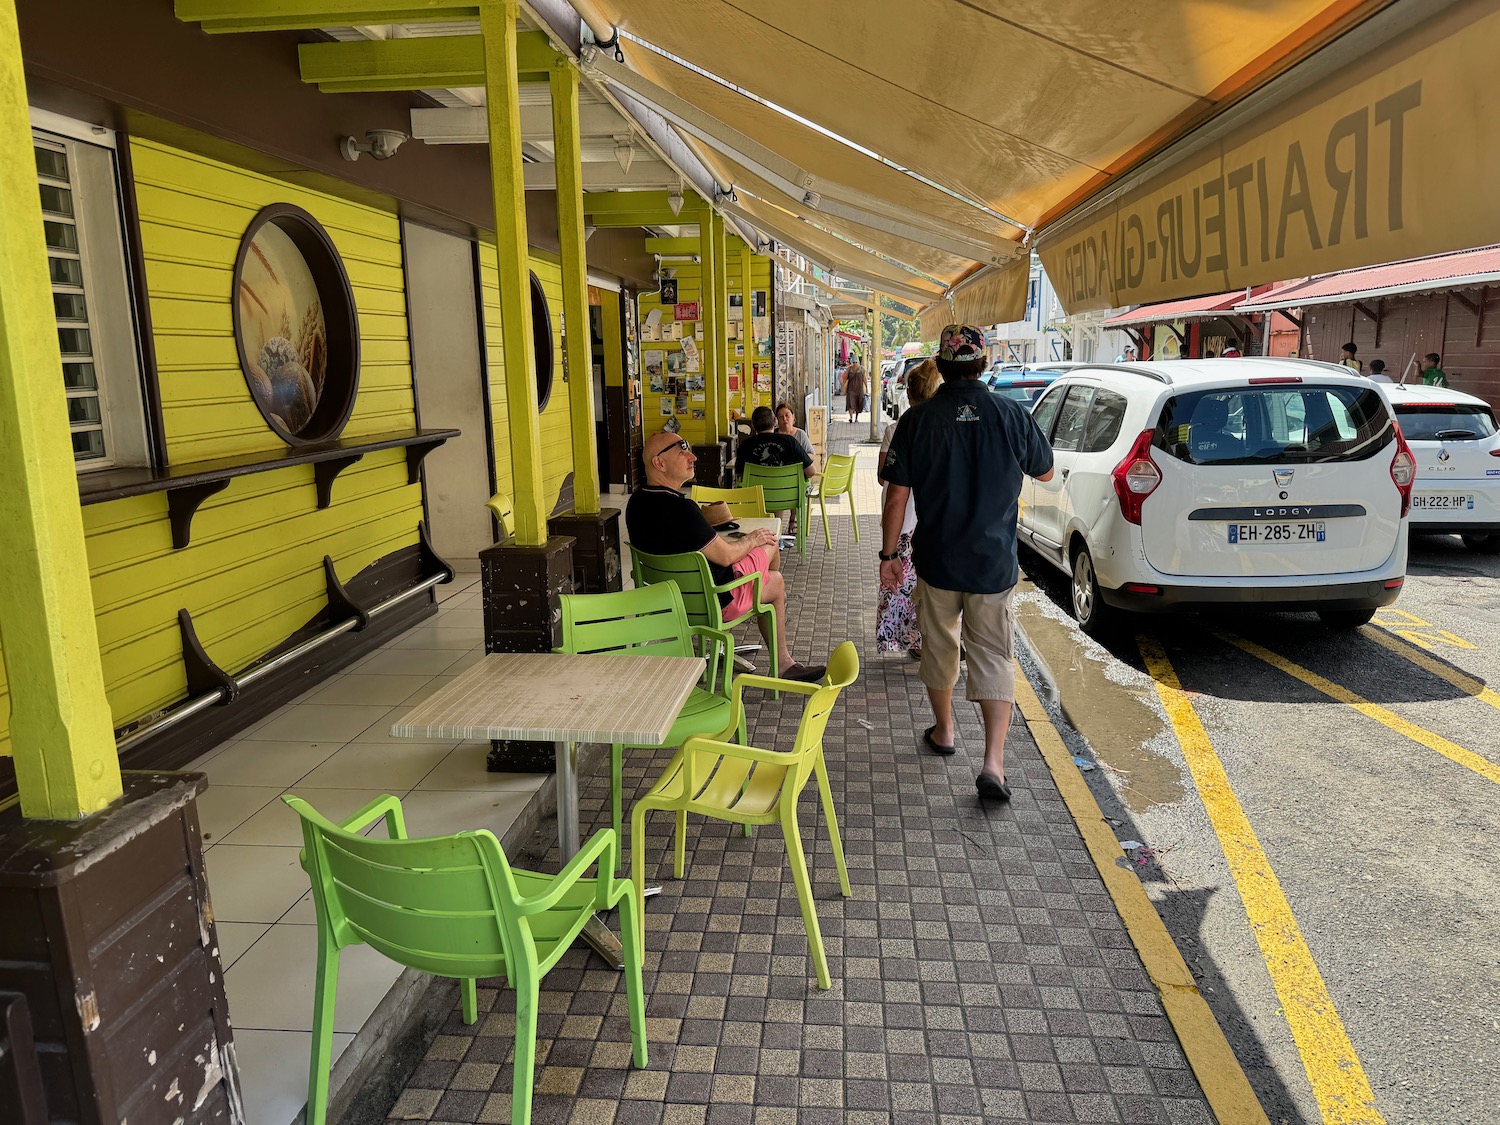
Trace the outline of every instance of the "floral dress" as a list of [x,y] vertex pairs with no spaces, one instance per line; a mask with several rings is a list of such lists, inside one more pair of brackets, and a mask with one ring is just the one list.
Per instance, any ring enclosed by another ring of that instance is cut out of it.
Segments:
[[[898,588],[893,591],[881,586],[877,606],[877,651],[920,653],[921,640],[913,596],[917,577],[912,562],[912,534],[916,521],[914,502],[909,496],[903,526],[895,552],[902,566],[902,577]],[[888,450],[897,425],[893,424],[885,429],[881,451],[882,457]]]

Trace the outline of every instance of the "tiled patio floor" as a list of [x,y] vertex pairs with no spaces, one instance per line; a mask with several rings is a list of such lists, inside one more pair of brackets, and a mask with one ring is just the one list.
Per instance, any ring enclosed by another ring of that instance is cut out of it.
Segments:
[[[800,810],[834,988],[817,990],[782,842],[774,828],[747,839],[724,824],[691,823],[686,879],[671,879],[667,819],[648,824],[650,875],[663,890],[647,904],[646,976],[651,1060],[646,1070],[631,1069],[623,980],[584,950],[571,951],[543,984],[533,1121],[596,1123],[1154,1122],[1183,1125],[1213,1120],[1142,965],[1029,733],[1019,721],[1011,734],[1007,772],[1016,796],[1009,806],[980,808],[973,789],[981,731],[975,706],[959,703],[959,754],[943,760],[919,749],[919,733],[929,720],[914,661],[873,653],[877,534],[872,447],[854,446],[860,454],[862,543],[856,547],[842,503],[829,552],[816,517],[807,562],[788,556],[794,653],[819,659],[846,637],[860,645],[863,673],[841,700],[824,740],[854,894],[841,898],[819,804],[809,788]],[[466,1028],[455,1011],[397,1103],[391,1121],[509,1122],[514,994],[487,987],[478,1023]],[[751,700],[752,743],[789,748],[801,708],[797,697]],[[581,823],[597,827],[608,823],[606,777],[584,778]],[[625,795],[644,793],[670,754],[627,758]],[[840,445],[862,429],[839,422],[833,428]],[[555,849],[539,861],[544,870],[556,870]]]

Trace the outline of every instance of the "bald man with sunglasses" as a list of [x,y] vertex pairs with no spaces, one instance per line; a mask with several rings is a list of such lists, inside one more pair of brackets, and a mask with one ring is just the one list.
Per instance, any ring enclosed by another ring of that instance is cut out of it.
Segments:
[[[786,616],[786,594],[775,533],[765,528],[732,541],[720,538],[704,517],[698,505],[682,493],[682,487],[693,480],[696,458],[689,443],[674,433],[662,432],[647,437],[642,453],[647,484],[632,495],[624,514],[631,544],[648,553],[665,555],[699,551],[707,558],[716,585],[756,571],[761,573],[760,590],[762,603],[772,606],[777,625],[777,674],[784,679],[813,682],[823,679],[825,666],[799,664],[791,655]],[[752,605],[752,583],[747,583],[720,597],[725,618],[738,617]],[[756,621],[769,644],[769,631],[762,616]]]

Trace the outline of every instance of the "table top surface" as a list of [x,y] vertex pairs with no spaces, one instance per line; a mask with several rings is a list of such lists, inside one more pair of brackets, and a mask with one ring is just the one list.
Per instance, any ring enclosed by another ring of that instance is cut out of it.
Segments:
[[655,745],[664,741],[690,692],[705,671],[702,659],[620,654],[497,653],[487,655],[453,681],[411,709],[392,725],[391,734],[396,737],[595,742]]
[[[777,535],[781,535],[782,523],[780,517],[736,517],[734,521],[737,525],[737,531],[747,534],[760,529],[768,529]],[[732,532],[720,532],[721,537],[733,534]]]

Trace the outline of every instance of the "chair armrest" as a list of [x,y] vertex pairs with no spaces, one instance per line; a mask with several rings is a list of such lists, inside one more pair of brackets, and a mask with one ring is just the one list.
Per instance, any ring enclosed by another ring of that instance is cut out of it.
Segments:
[[618,839],[612,827],[597,831],[580,850],[552,880],[546,891],[520,900],[517,906],[522,915],[531,915],[545,912],[553,908],[572,887],[579,882],[590,867],[598,863],[596,908],[607,908],[618,860]]
[[385,818],[389,836],[393,839],[407,839],[401,802],[397,797],[387,794],[377,798],[338,824],[340,828],[350,833],[357,834],[381,817]]
[[799,694],[810,695],[821,689],[824,684],[790,680],[753,674],[742,674],[735,678],[735,686],[737,691],[747,686],[761,688],[774,691],[788,691]]
[[[694,626],[690,628],[690,636],[701,638],[706,642],[712,642],[715,647],[713,654],[701,653],[709,663],[708,673],[711,689],[727,698],[732,692],[734,643],[732,636],[726,631],[713,629],[705,626]],[[719,662],[723,662],[722,689],[714,682],[717,678],[715,670]]]
[[780,765],[789,765],[801,759],[802,755],[795,751],[770,751],[700,736],[692,736],[683,744],[682,751],[685,756],[697,752],[706,752],[718,754],[722,756]]

